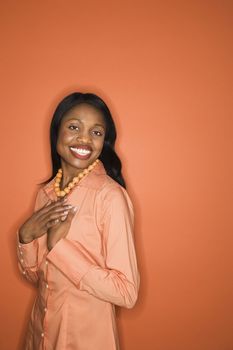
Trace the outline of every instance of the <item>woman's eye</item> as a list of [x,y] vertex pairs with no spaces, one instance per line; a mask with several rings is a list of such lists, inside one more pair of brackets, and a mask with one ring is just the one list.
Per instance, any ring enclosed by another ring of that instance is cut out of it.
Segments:
[[71,130],[75,130],[78,131],[79,130],[78,126],[72,125],[71,124],[68,128]]
[[100,131],[96,130],[92,132],[95,134],[94,135],[98,136],[102,136],[104,134]]

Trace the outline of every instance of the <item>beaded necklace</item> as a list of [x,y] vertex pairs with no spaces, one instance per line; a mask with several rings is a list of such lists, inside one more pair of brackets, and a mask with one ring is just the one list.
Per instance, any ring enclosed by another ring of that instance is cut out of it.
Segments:
[[60,189],[60,185],[62,177],[62,169],[60,168],[57,173],[55,178],[54,189],[57,196],[58,197],[63,197],[71,191],[79,182],[82,178],[83,178],[98,164],[99,160],[98,158],[95,162],[90,165],[80,173],[72,179],[72,181],[62,190]]

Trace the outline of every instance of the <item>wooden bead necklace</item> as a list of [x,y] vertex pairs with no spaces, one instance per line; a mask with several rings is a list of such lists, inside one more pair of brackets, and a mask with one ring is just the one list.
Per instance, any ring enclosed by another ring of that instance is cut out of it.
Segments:
[[79,182],[82,178],[86,176],[97,164],[99,161],[99,159],[98,158],[95,162],[90,165],[80,173],[76,176],[73,179],[63,190],[60,189],[60,185],[62,177],[62,169],[60,168],[57,173],[55,178],[54,189],[57,196],[58,197],[63,197],[69,193]]

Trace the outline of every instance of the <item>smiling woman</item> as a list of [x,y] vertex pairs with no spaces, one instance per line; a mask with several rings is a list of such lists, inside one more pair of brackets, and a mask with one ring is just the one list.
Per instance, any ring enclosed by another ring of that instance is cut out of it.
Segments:
[[77,173],[86,168],[97,159],[100,155],[103,147],[105,134],[105,122],[102,113],[90,105],[86,104],[79,104],[66,113],[63,119],[62,119],[59,131],[57,145],[57,151],[60,157],[63,171],[62,185],[65,186]]
[[65,350],[115,350],[120,349],[115,322],[115,305],[129,308],[133,307],[137,299],[139,284],[139,277],[134,245],[133,228],[134,217],[132,204],[125,188],[125,183],[121,173],[121,163],[114,149],[116,130],[110,111],[102,99],[93,94],[73,93],[62,100],[55,111],[51,124],[50,134],[53,171],[51,178],[46,181],[38,192],[34,213],[20,228],[18,234],[18,249],[19,267],[24,276],[38,286],[38,296],[33,307],[24,349],[31,350],[50,349]]

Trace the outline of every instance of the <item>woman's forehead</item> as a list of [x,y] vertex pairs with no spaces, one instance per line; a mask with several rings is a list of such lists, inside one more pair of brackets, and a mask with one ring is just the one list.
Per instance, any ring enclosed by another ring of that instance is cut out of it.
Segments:
[[73,107],[68,111],[67,111],[62,119],[62,122],[65,122],[69,120],[76,120],[80,122],[91,122],[105,126],[104,116],[103,115],[101,111],[100,111],[95,107],[86,103],[82,103]]

